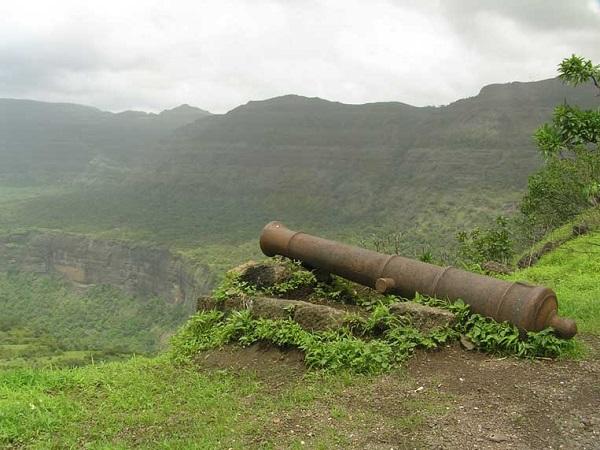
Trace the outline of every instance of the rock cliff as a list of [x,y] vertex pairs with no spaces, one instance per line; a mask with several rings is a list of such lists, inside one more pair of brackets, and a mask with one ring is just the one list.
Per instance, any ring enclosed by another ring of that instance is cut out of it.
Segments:
[[193,265],[180,256],[163,247],[157,247],[122,241],[98,239],[82,235],[60,232],[42,231],[27,231],[0,235],[0,271],[16,270],[59,275],[81,288],[98,284],[108,284],[120,288],[133,295],[144,297],[159,297],[170,303],[185,303],[193,309],[198,296],[209,291],[214,283],[213,275],[207,266]]

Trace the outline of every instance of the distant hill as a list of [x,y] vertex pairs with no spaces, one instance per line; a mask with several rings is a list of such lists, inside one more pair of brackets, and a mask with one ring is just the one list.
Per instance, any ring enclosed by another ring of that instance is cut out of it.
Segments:
[[133,111],[112,113],[86,106],[64,103],[50,103],[28,100],[0,99],[0,179],[71,179],[85,170],[88,163],[98,158],[111,161],[115,164],[132,164],[151,152],[161,140],[165,138],[177,128],[209,115],[206,111],[185,105],[156,114]]
[[[350,105],[313,98],[290,95],[263,101],[252,101],[225,114],[212,116],[203,121],[190,124],[179,129],[166,144],[160,169],[180,178],[187,172],[194,174],[210,165],[239,163],[240,168],[274,166],[323,169],[323,159],[343,173],[345,163],[355,164],[361,161],[394,165],[398,173],[413,172],[412,163],[426,162],[420,169],[431,171],[430,163],[464,163],[467,168],[482,153],[490,153],[489,164],[495,166],[498,159],[514,159],[528,164],[515,182],[520,187],[535,164],[537,155],[531,135],[541,123],[550,118],[553,108],[564,100],[587,108],[599,103],[585,87],[575,89],[564,85],[557,78],[538,82],[491,85],[483,88],[479,95],[441,107],[415,107],[397,102]],[[464,158],[456,159],[456,153],[465,152]],[[453,168],[450,173],[444,169],[445,176],[455,173]],[[487,169],[480,165],[475,170]]]
[[[223,115],[215,115],[181,128],[166,142],[161,163],[150,177],[170,188],[169,203],[188,203],[190,210],[207,211],[225,219],[221,229],[232,233],[250,223],[256,228],[260,222],[274,217],[319,229],[343,229],[360,223],[373,230],[394,227],[404,230],[412,227],[441,229],[451,224],[458,225],[511,209],[528,177],[541,163],[531,135],[539,125],[550,118],[554,107],[565,100],[588,108],[599,103],[587,87],[571,88],[554,78],[538,82],[498,84],[484,87],[478,95],[441,107],[415,107],[397,102],[350,105],[291,95],[260,101],[252,101]],[[421,236],[422,243],[431,238],[432,229]]]
[[[36,142],[52,142],[51,147],[26,146],[11,137],[11,150],[19,147],[31,155],[30,147],[46,157],[47,165],[68,166],[74,171],[87,164],[82,178],[93,181],[94,188],[52,195],[22,203],[10,223],[90,231],[110,230],[114,233],[186,246],[245,242],[255,238],[264,222],[278,218],[293,226],[332,236],[352,239],[396,230],[403,233],[402,243],[414,252],[427,246],[437,246],[443,251],[459,229],[481,223],[498,214],[512,211],[526,184],[527,178],[541,163],[531,135],[539,125],[550,118],[553,108],[563,101],[588,107],[599,105],[588,86],[571,88],[554,79],[535,82],[499,84],[484,87],[478,95],[440,107],[416,107],[396,102],[351,105],[292,95],[248,103],[219,116],[194,110],[190,119],[187,106],[154,116],[137,113],[109,114],[87,107],[58,105],[62,122],[35,127],[31,137]],[[4,110],[25,140],[33,121],[9,110],[5,103]],[[111,161],[120,159],[138,170],[121,173]],[[174,121],[165,122],[166,117],[186,117],[186,124],[174,130]],[[19,111],[32,106],[24,103],[14,110]],[[127,183],[114,183],[114,179],[127,179]],[[104,158],[89,158],[100,152]],[[35,105],[42,110],[51,106]]]

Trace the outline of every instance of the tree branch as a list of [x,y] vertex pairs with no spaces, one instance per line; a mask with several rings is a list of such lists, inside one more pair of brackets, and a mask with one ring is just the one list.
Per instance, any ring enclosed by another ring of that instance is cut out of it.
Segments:
[[[594,75],[591,75],[590,77],[592,81],[596,88],[598,88],[600,90],[600,85],[598,81]],[[599,93],[596,95],[600,95],[600,92]]]

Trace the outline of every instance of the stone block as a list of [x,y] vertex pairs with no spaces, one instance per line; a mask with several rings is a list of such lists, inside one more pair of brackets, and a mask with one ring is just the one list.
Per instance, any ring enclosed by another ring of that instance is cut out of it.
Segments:
[[269,264],[262,262],[249,261],[230,270],[230,272],[239,274],[240,280],[255,286],[260,289],[263,289],[285,281],[291,275],[289,270],[284,264]]
[[427,306],[414,302],[399,302],[391,305],[389,309],[391,314],[406,318],[420,331],[426,333],[431,331],[436,328],[451,326],[456,322],[456,316],[451,312],[441,308]]
[[254,318],[260,318],[277,320],[293,319],[304,329],[308,331],[323,331],[336,329],[343,325],[346,315],[345,311],[323,305],[319,305],[303,301],[265,297],[233,298],[223,301],[219,301],[207,296],[199,297],[197,307],[198,311],[207,311],[215,309],[226,313],[236,310],[248,309]]

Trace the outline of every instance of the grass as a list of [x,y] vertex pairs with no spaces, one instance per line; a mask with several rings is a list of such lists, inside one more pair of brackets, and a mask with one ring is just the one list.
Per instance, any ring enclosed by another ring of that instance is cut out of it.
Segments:
[[[92,448],[112,447],[121,448],[143,443],[156,444],[166,448],[175,448],[180,442],[195,443],[198,448],[214,448],[228,446],[234,439],[229,431],[240,418],[229,412],[239,410],[242,398],[256,392],[257,385],[247,378],[238,384],[233,377],[222,374],[200,374],[171,366],[162,362],[136,358],[125,364],[109,364],[98,367],[91,366],[81,369],[47,371],[25,370],[3,372],[0,383],[0,443],[13,446],[34,444],[32,448],[54,448],[79,447],[92,442]],[[171,432],[175,428],[179,433]]]
[[[406,401],[413,412],[403,419],[386,411],[375,412],[370,408],[354,408],[349,413],[348,406],[338,402],[350,388],[354,395],[367,396],[374,390],[378,380],[355,377],[314,374],[286,382],[285,386],[276,389],[266,380],[249,371],[238,373],[225,370],[200,370],[190,367],[174,366],[164,358],[149,359],[135,358],[127,362],[72,369],[50,370],[25,369],[0,372],[0,446],[36,448],[178,448],[210,449],[215,448],[299,448],[304,442],[312,448],[329,448],[347,443],[351,434],[359,434],[363,428],[377,424],[397,427],[409,431],[420,425],[422,415],[434,413],[441,400],[433,394]],[[412,380],[406,380],[401,373],[394,373],[394,381],[400,389],[414,389]],[[290,421],[295,423],[289,430]]]
[[597,277],[600,272],[600,232],[592,232],[592,233],[575,238],[563,244],[558,248],[542,257],[538,263],[529,268],[517,271],[507,278],[515,280],[525,280],[533,283],[545,285],[556,291],[559,302],[559,313],[564,316],[576,319],[578,323],[578,330],[583,333],[600,334],[600,284]]
[[521,258],[539,251],[546,243],[560,243],[568,241],[573,238],[573,226],[585,225],[591,233],[592,232],[597,231],[600,227],[600,208],[594,207],[586,210],[580,214],[575,218],[567,223],[551,231],[532,246],[526,251],[516,255],[513,262],[516,264]]

